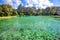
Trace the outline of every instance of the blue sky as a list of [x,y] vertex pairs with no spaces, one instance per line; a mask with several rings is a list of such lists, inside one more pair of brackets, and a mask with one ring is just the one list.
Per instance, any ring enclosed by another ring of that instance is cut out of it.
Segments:
[[4,1],[0,0],[0,4],[3,4],[3,2]]
[[49,0],[56,6],[60,6],[60,0]]
[[0,4],[8,4],[12,5],[13,8],[16,8],[21,4],[26,7],[30,6],[31,7],[35,6],[37,8],[44,8],[54,6],[60,6],[60,0],[0,0]]

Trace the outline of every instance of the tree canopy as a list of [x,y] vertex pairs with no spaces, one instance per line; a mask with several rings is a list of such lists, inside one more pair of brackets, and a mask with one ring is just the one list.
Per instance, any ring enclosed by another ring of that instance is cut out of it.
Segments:
[[[0,16],[10,16],[14,14],[13,11],[14,13],[14,11],[11,5],[7,4],[2,4],[4,5],[0,5]],[[15,12],[15,14],[16,14],[16,13]]]
[[17,9],[12,8],[12,6],[8,4],[3,4],[1,5],[0,6],[0,16],[11,16],[18,15],[22,16],[27,15],[25,16],[32,15],[36,16],[43,15],[59,15],[60,17],[60,7],[54,7],[56,6],[50,7],[45,8],[47,9],[39,9],[41,8],[36,9],[35,7],[25,7],[20,4]]

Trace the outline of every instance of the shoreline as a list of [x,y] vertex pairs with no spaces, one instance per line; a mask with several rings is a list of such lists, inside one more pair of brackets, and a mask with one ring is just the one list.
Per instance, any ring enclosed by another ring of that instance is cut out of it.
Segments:
[[6,16],[8,17],[4,16],[6,17],[0,17],[1,18],[12,18],[17,16]]
[[[13,18],[17,16],[3,16],[5,17],[0,17],[1,18]],[[50,17],[60,18],[60,16],[47,16]]]

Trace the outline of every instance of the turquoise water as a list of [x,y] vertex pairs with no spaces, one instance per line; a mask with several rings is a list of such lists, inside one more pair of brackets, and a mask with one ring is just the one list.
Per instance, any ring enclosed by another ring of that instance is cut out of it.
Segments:
[[[28,29],[31,29],[34,30],[37,29],[37,30],[40,30],[40,29],[46,31],[47,33],[53,33],[57,35],[60,35],[60,20],[59,20],[60,18],[58,19],[57,18],[49,17],[49,16],[26,16],[26,17],[15,17],[15,18],[10,18],[10,19],[0,19],[0,29],[2,30],[0,31],[1,33],[0,34],[3,34],[3,32],[9,31],[8,30],[17,30],[18,31],[21,28],[27,29],[28,28]],[[2,31],[2,32],[1,31]]]

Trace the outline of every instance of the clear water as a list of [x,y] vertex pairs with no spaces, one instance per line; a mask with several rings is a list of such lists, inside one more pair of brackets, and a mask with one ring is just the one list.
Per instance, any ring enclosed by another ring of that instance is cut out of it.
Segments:
[[[59,19],[47,16],[27,16],[25,17],[19,17],[7,19],[0,19],[0,29],[3,28],[4,29],[3,32],[11,29],[15,30],[16,29],[17,30],[19,30],[21,28],[26,28],[24,29],[31,28],[34,30],[35,29],[39,30],[40,28],[44,30],[49,33],[52,32],[58,35],[59,34],[60,36],[60,19],[59,21],[60,17]],[[14,29],[13,29],[13,28],[14,28]]]

